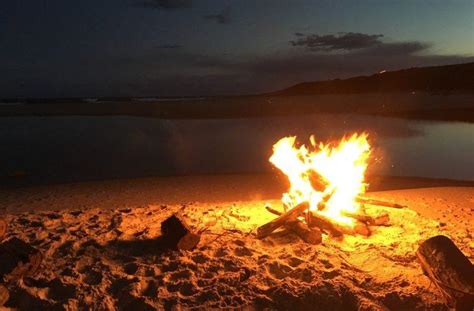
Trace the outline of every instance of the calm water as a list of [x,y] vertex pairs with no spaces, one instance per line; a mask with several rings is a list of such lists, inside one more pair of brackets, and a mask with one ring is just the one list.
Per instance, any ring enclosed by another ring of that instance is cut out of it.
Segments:
[[301,142],[306,142],[310,134],[315,134],[317,140],[340,138],[344,133],[364,130],[369,132],[374,150],[370,169],[372,173],[401,176],[411,176],[474,180],[474,124],[406,120],[377,117],[326,114],[301,117],[282,117],[258,119],[212,120],[164,120],[130,117],[21,117],[0,119],[0,173],[2,182],[11,183],[10,175],[25,175],[22,179],[37,183],[55,181],[71,181],[123,177],[133,177],[157,175],[245,172],[259,172],[272,170],[268,161],[273,143],[283,136],[297,135]]

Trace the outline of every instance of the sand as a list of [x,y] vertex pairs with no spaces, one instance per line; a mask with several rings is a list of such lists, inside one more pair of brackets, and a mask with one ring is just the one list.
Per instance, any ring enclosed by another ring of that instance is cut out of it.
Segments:
[[[474,187],[434,187],[370,192],[371,197],[407,204],[407,209],[398,209],[367,206],[367,212],[374,214],[386,212],[391,216],[391,227],[377,227],[372,237],[348,236],[342,242],[325,237],[322,245],[308,245],[294,235],[282,230],[263,240],[255,239],[255,228],[274,217],[263,208],[266,203],[280,209],[279,197],[285,186],[278,178],[253,175],[227,175],[106,181],[5,190],[0,191],[0,211],[10,224],[7,238],[17,237],[40,249],[45,256],[41,269],[35,276],[6,284],[11,296],[5,307],[26,310],[54,309],[79,310],[129,310],[230,308],[300,310],[447,310],[446,306],[436,289],[422,273],[414,253],[420,242],[439,233],[449,236],[470,260],[474,262]],[[189,222],[193,230],[203,232],[198,248],[191,251],[164,251],[159,248],[160,223],[175,212]],[[376,184],[401,188],[400,184],[422,186],[431,183],[398,179]]]

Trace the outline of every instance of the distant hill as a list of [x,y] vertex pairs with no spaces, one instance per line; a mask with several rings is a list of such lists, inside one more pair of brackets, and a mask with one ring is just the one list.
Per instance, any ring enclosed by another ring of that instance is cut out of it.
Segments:
[[473,63],[405,69],[402,70],[381,72],[370,76],[361,76],[345,79],[339,79],[300,83],[285,89],[269,94],[270,95],[310,95],[333,94],[349,94],[395,92],[411,92],[415,91],[439,94],[455,92],[463,92],[474,93],[474,61]]
[[474,122],[474,63],[467,64],[418,68],[379,73],[371,76],[354,77],[349,79],[302,83],[278,92],[245,96],[183,98],[124,98],[35,98],[31,99],[25,98],[0,100],[0,117],[42,116],[130,116],[166,119],[216,119],[284,116],[329,113],[360,114],[414,119]]

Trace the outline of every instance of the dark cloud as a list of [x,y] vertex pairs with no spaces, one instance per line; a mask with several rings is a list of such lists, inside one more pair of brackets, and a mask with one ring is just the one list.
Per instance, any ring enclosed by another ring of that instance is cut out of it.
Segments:
[[134,2],[135,6],[147,8],[162,9],[179,9],[188,8],[192,6],[192,0],[142,0],[138,1],[138,0]]
[[409,55],[428,50],[432,45],[429,43],[420,42],[416,41],[409,41],[407,42],[401,42],[385,43],[379,44],[375,46],[364,50],[358,51],[359,54],[382,54],[386,56],[399,55]]
[[231,22],[230,13],[230,8],[228,7],[226,8],[225,8],[218,14],[216,14],[204,15],[203,18],[210,21],[213,21],[219,24],[228,24]]
[[178,49],[182,47],[182,45],[176,44],[164,44],[156,46],[158,49]]
[[301,33],[294,33],[298,38],[289,42],[291,45],[296,47],[301,46],[313,51],[319,51],[324,50],[328,51],[335,50],[351,50],[371,47],[383,43],[378,39],[384,36],[380,34],[371,35],[360,33],[349,32],[347,33],[341,33],[337,35],[323,35],[313,34],[305,35]]

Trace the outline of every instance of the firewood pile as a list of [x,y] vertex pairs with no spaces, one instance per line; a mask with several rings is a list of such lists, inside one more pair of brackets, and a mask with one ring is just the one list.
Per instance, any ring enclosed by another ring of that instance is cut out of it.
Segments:
[[[351,227],[340,224],[316,211],[310,211],[308,202],[303,202],[292,208],[288,208],[283,212],[276,210],[269,206],[266,206],[267,211],[279,217],[257,228],[257,238],[261,239],[270,235],[279,228],[283,227],[289,231],[297,235],[305,242],[311,244],[318,244],[322,242],[322,234],[324,233],[336,239],[341,239],[346,235],[361,235],[367,237],[372,234],[372,227],[377,226],[390,226],[390,218],[388,214],[384,213],[374,216],[365,213],[364,204],[368,204],[396,208],[404,208],[405,206],[395,203],[371,199],[363,197],[358,197],[357,200],[361,205],[361,211],[357,213],[345,212],[341,215],[354,219],[355,225]],[[318,207],[318,211],[324,209],[324,205],[330,197],[328,194],[321,202]]]

